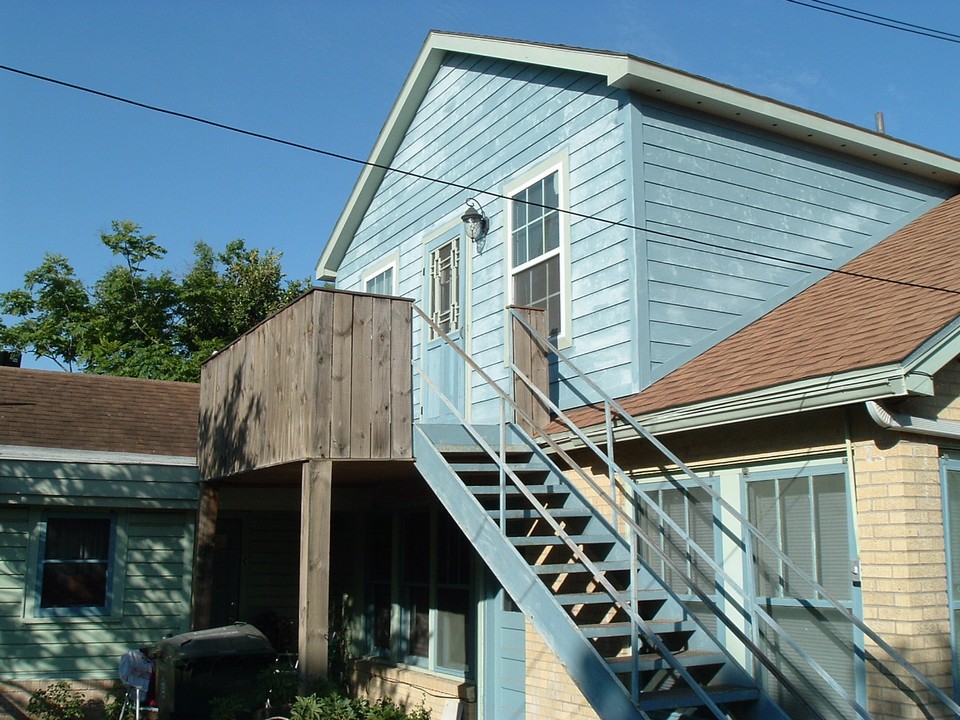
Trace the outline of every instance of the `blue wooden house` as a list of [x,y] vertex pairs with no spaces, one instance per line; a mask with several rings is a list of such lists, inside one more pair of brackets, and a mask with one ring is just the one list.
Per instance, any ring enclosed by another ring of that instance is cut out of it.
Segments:
[[188,629],[197,497],[196,443],[199,388],[196,384],[155,381],[0,367],[0,638],[0,716],[20,717],[31,692],[56,680],[68,680],[91,698],[117,681],[120,658],[126,652]]
[[[427,39],[319,261],[316,276],[334,289],[315,290],[241,338],[203,367],[199,464],[203,482],[194,622],[209,625],[226,601],[212,586],[220,521],[233,518],[237,534],[254,532],[263,507],[283,513],[285,534],[261,534],[279,565],[299,562],[299,576],[271,584],[267,567],[246,573],[231,598],[284,585],[286,623],[296,628],[301,667],[307,675],[342,671],[355,691],[465,712],[468,718],[897,718],[956,715],[953,637],[960,575],[953,567],[960,517],[957,346],[960,160],[629,55],[434,32]],[[236,606],[241,620],[265,610],[242,599]]]

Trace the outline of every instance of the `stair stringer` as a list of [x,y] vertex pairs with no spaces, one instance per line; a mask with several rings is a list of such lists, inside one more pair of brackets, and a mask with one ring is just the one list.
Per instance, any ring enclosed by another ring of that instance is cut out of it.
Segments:
[[431,489],[495,576],[561,662],[585,698],[602,719],[649,720],[649,716],[634,705],[621,682],[528,564],[476,499],[461,482],[459,477],[420,426],[414,426],[414,454],[416,466]]

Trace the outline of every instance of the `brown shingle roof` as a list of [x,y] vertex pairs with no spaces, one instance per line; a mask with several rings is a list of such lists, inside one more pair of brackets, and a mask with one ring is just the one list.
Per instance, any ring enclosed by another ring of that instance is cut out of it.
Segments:
[[[634,416],[764,389],[802,380],[828,376],[901,362],[960,313],[960,195],[949,199],[800,294],[640,392],[621,400],[622,406]],[[603,419],[593,409],[583,408],[569,414],[579,426],[589,426]],[[945,292],[918,286],[931,286],[955,291]],[[887,282],[871,278],[884,278],[897,282]]]
[[195,457],[196,453],[199,406],[199,384],[0,367],[0,444]]

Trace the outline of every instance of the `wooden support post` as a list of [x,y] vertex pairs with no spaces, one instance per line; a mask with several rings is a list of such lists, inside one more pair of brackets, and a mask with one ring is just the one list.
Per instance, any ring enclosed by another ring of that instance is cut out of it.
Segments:
[[300,550],[298,648],[301,689],[309,688],[319,678],[327,675],[327,647],[329,627],[330,533],[331,509],[332,463],[328,460],[309,460],[302,465],[301,526]]
[[219,488],[208,482],[202,484],[197,519],[194,564],[194,576],[191,615],[191,629],[196,630],[209,628],[211,621],[214,563],[215,540],[219,501]]

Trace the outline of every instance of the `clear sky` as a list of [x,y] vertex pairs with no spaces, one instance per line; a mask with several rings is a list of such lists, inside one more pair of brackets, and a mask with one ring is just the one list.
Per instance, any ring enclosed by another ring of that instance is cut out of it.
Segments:
[[[355,158],[366,159],[430,28],[626,52],[872,129],[876,111],[883,111],[888,134],[955,157],[960,155],[960,44],[862,22],[785,0],[476,0],[394,1],[103,0],[0,0],[0,64]],[[150,112],[0,70],[0,291],[21,287],[24,272],[39,265],[45,252],[63,253],[88,283],[115,261],[98,237],[116,219],[133,219],[170,251],[161,267],[183,271],[198,239],[220,250],[232,239],[245,238],[249,246],[282,250],[284,269],[290,277],[309,277],[359,173],[359,165]],[[960,0],[836,0],[837,4],[924,27],[960,35]]]

